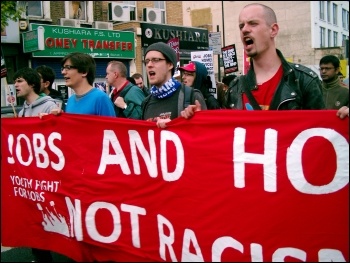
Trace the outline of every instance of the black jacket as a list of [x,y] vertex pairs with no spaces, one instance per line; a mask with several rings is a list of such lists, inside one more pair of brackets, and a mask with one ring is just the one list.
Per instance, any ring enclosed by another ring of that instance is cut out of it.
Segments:
[[[321,82],[316,73],[310,69],[302,65],[287,62],[280,51],[277,48],[276,51],[282,62],[283,72],[283,76],[276,90],[271,102],[269,109],[272,110],[287,110],[320,109],[325,109],[325,107],[322,95],[322,89]],[[241,76],[231,82],[225,97],[225,108],[232,109],[243,109],[242,93],[244,92],[243,79],[241,78],[245,78],[245,82],[251,91],[257,88],[254,70],[253,61],[247,75]]]

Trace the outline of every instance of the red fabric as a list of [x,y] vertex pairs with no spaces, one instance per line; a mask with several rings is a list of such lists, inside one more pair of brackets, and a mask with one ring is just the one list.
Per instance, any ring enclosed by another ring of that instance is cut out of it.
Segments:
[[[159,129],[151,122],[136,120],[68,114],[54,116],[2,119],[1,132],[1,220],[1,241],[3,246],[21,246],[42,248],[61,253],[77,261],[254,261],[349,261],[349,119],[340,120],[334,111],[250,111],[212,110],[199,112],[190,120],[178,118],[170,122],[168,129]],[[50,211],[55,228],[61,226],[59,233],[45,230],[42,223],[49,225],[45,219]],[[102,169],[101,161],[113,163]]]
[[191,72],[195,72],[196,71],[196,67],[195,62],[194,64],[191,60],[190,63],[182,67],[179,67],[179,71],[180,70]]
[[[265,82],[259,85],[258,84],[258,89],[252,90],[252,94],[263,111],[264,110],[268,110],[274,94],[281,79],[283,74],[283,70],[282,65],[281,65],[276,73],[272,78]],[[245,92],[241,95],[243,96],[244,107],[246,110],[246,104],[248,103],[250,104],[249,100]]]

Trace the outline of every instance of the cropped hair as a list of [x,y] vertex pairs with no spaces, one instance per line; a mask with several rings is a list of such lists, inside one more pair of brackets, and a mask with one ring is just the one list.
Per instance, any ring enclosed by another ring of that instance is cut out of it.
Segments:
[[49,81],[50,84],[49,85],[48,89],[51,90],[52,88],[52,86],[56,76],[54,71],[51,67],[44,65],[42,65],[35,68],[35,69],[41,76],[44,82]]
[[112,70],[117,71],[120,73],[121,77],[125,77],[126,79],[127,75],[127,69],[124,63],[120,61],[111,61],[107,64],[110,65],[111,65]]
[[340,61],[336,56],[332,55],[327,55],[323,57],[322,57],[319,63],[320,65],[323,64],[327,64],[331,63],[334,67],[336,69],[340,67]]
[[143,81],[143,77],[142,74],[138,73],[134,73],[131,77],[135,79],[139,79],[140,77]]
[[264,13],[266,21],[268,25],[273,25],[271,24],[277,23],[277,18],[274,10],[271,8],[263,4],[257,3],[252,3],[247,5],[243,8],[250,6],[259,6],[263,8]]
[[35,70],[31,68],[27,67],[20,69],[14,74],[13,79],[15,81],[19,78],[23,78],[28,84],[29,85],[33,86],[33,89],[36,94],[38,94],[40,93],[41,83],[41,78],[38,72]]
[[63,68],[65,61],[70,60],[72,66],[76,67],[79,73],[87,73],[86,77],[88,82],[92,87],[95,79],[96,69],[96,63],[94,59],[89,55],[84,53],[76,52],[75,52],[67,54],[61,61],[61,65]]
[[222,78],[222,83],[226,85],[227,86],[229,86],[230,82],[236,78],[237,76],[233,74],[229,75],[227,75]]

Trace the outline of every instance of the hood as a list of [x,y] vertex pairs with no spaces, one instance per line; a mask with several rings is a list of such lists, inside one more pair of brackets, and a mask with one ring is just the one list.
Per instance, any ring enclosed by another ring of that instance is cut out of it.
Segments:
[[193,61],[194,64],[195,62],[196,68],[196,75],[193,87],[194,88],[201,90],[203,85],[205,85],[208,73],[208,72],[204,64],[200,62],[196,61]]

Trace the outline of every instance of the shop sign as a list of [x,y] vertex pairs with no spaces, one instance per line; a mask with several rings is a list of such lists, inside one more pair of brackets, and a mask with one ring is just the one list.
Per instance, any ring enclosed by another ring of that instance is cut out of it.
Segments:
[[40,26],[35,30],[24,32],[22,33],[23,41],[23,52],[26,53],[32,52],[40,50],[44,50],[44,28],[41,26]]
[[30,24],[31,30],[35,30],[40,26],[44,28],[44,50],[38,51],[32,53],[33,57],[63,57],[72,52],[80,52],[88,54],[95,58],[107,58],[130,59],[135,59],[135,33],[133,32],[109,30],[104,30],[92,28],[78,28],[70,27],[35,24]]
[[208,34],[208,30],[203,28],[186,27],[178,26],[172,26],[156,24],[146,23],[141,23],[142,35],[142,47],[146,48],[150,45],[157,42],[162,42],[167,43],[170,39],[175,38],[179,38],[180,55],[181,57],[181,50],[184,49],[194,51],[204,51],[209,49]]

